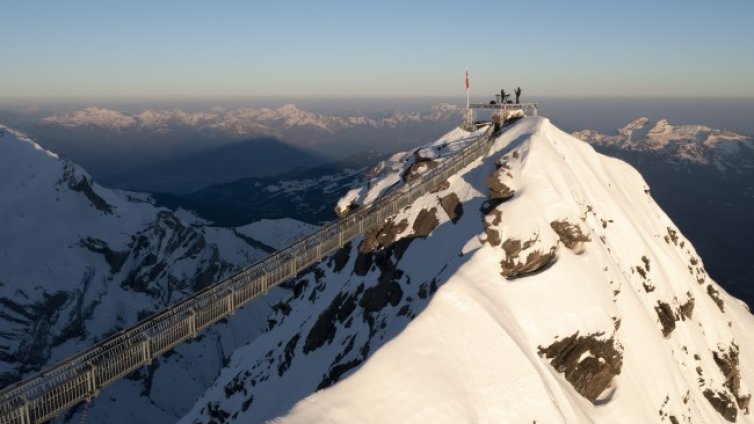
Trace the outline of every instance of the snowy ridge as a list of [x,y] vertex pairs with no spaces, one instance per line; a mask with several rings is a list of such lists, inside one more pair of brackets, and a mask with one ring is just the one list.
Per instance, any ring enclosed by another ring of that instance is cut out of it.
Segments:
[[335,209],[338,216],[344,216],[353,208],[369,205],[388,191],[402,182],[411,182],[429,170],[437,167],[444,159],[457,153],[482,136],[488,129],[484,127],[471,133],[459,128],[455,129],[444,135],[434,142],[413,151],[397,153],[376,165],[367,175],[368,180],[366,185],[349,190],[337,203]]
[[648,118],[642,117],[629,123],[618,131],[617,135],[609,135],[593,130],[583,130],[572,133],[575,137],[593,144],[630,151],[643,152],[652,152],[663,155],[678,162],[702,165],[713,165],[720,170],[742,166],[753,167],[751,161],[754,157],[754,139],[731,131],[715,129],[700,125],[671,125],[667,119],[661,119],[650,127]]
[[[147,194],[106,189],[94,182],[84,169],[46,150],[19,132],[0,125],[0,244],[0,381],[3,387],[90,346],[117,331],[223,277],[239,267],[267,255],[254,235],[267,234],[281,240],[293,238],[307,226],[292,220],[255,223],[241,235],[230,229],[208,227],[204,222],[186,211],[171,212],[154,206]],[[197,395],[206,389],[225,360],[224,353],[251,340],[265,328],[264,317],[270,310],[267,304],[259,304],[239,312],[239,323],[218,325],[194,341],[175,350],[173,355],[158,360],[132,377],[107,389],[105,396],[118,399],[120,403],[94,402],[88,412],[91,422],[129,423],[134,422],[170,422],[186,412]],[[78,422],[78,411],[74,410],[62,419]],[[184,388],[179,396],[173,389],[177,384]]]
[[[626,163],[597,154],[591,147],[554,127],[546,118],[526,118],[500,135],[486,158],[471,163],[438,191],[427,194],[296,281],[291,296],[281,299],[270,319],[272,329],[233,354],[227,366],[181,422],[261,422],[279,417],[279,422],[661,422],[750,422],[749,403],[754,377],[754,320],[745,306],[711,281],[694,249],[652,199],[643,178]],[[417,161],[393,158],[374,171],[379,177],[340,204],[342,213],[384,191],[390,180],[409,178]]]

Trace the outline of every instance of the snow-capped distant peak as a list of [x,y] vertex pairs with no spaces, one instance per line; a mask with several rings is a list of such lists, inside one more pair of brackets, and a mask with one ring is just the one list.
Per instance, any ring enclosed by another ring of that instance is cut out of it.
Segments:
[[56,124],[71,128],[73,127],[94,126],[114,130],[129,128],[137,125],[137,120],[133,117],[124,113],[108,109],[95,107],[89,107],[83,110],[68,113],[52,115],[43,119],[43,122],[47,124]]
[[660,119],[651,126],[648,118],[641,117],[618,129],[617,134],[611,135],[589,129],[574,132],[573,135],[580,139],[599,146],[611,147],[634,152],[649,152],[665,156],[677,162],[704,165],[711,164],[721,170],[743,166],[750,167],[754,164],[748,163],[754,156],[754,140],[750,137],[730,131],[711,128],[703,125],[673,125],[666,119]]
[[351,128],[390,128],[409,123],[428,121],[432,122],[460,117],[461,106],[444,103],[433,106],[429,113],[423,114],[416,112],[397,113],[385,118],[378,118],[361,115],[343,116],[330,116],[304,110],[293,104],[287,104],[275,109],[265,108],[241,108],[232,110],[216,107],[206,111],[188,112],[176,109],[166,110],[146,110],[132,115],[127,113],[96,107],[91,107],[78,111],[53,115],[42,119],[42,122],[49,125],[60,125],[67,128],[94,127],[110,130],[138,129],[169,130],[175,126],[216,130],[232,136],[269,135],[277,136],[279,131],[297,128],[310,128],[329,133]]

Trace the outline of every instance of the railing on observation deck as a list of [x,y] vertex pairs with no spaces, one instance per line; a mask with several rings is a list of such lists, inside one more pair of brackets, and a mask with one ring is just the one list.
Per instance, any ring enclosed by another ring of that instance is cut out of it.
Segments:
[[491,104],[483,103],[473,103],[468,105],[470,109],[480,109],[503,110],[521,110],[525,113],[530,113],[536,116],[538,113],[538,107],[537,103],[489,103]]
[[399,188],[308,236],[223,280],[198,292],[129,328],[125,329],[81,353],[67,359],[40,373],[0,391],[0,424],[34,424],[44,422],[78,403],[92,399],[103,388],[152,361],[155,357],[196,336],[199,332],[231,314],[271,288],[295,276],[303,270],[331,254],[370,228],[380,223],[431,190],[466,166],[486,153],[494,138],[492,134],[486,133],[418,179]]

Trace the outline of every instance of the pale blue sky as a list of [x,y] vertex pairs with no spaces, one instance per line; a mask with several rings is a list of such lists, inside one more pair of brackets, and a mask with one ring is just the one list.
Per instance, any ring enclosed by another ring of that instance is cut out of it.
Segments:
[[472,91],[479,93],[520,85],[530,94],[606,96],[627,95],[754,97],[754,0],[688,1],[474,1],[272,1],[141,1],[75,1],[0,0],[0,98],[85,97],[124,97],[349,96],[417,96],[462,94],[464,68],[472,69]]

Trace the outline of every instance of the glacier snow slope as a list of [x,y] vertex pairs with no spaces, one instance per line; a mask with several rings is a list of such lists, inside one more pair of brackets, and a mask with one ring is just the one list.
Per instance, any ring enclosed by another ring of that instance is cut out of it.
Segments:
[[[344,422],[690,422],[753,421],[747,410],[754,377],[754,320],[743,303],[733,298],[708,277],[695,250],[653,200],[644,179],[626,163],[596,153],[593,148],[556,128],[545,118],[530,117],[511,126],[497,138],[488,155],[451,177],[441,191],[427,194],[386,222],[380,231],[366,235],[298,279],[293,294],[278,305],[272,329],[233,353],[228,365],[181,422]],[[371,188],[382,191],[389,173],[380,174],[361,190],[351,193],[346,203],[369,203]],[[405,156],[403,169],[390,168],[403,175],[416,162]]]

